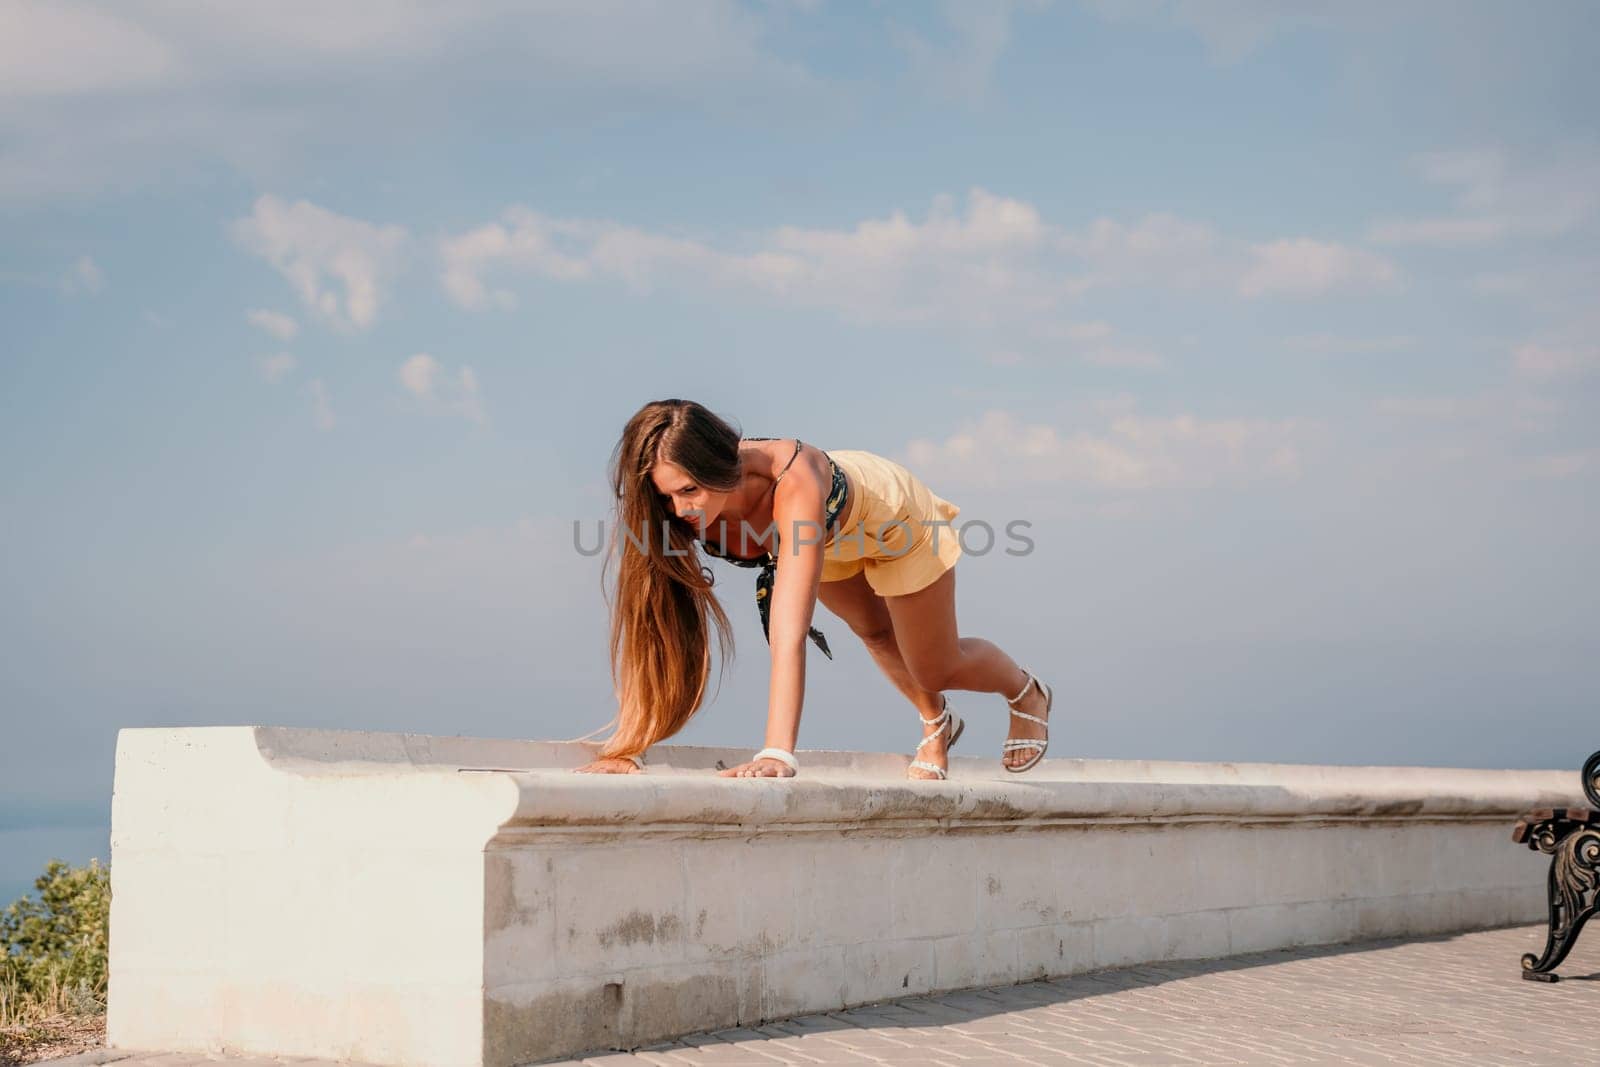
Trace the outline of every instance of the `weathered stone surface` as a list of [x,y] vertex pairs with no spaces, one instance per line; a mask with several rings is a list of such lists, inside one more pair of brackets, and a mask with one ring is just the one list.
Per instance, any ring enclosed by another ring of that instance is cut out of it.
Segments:
[[[1323,1064],[1582,1064],[1594,1061],[1594,1020],[1600,1009],[1600,981],[1572,981],[1556,989],[1520,980],[1519,954],[1542,945],[1545,929],[1538,925],[1420,940],[1303,948],[1215,961],[1173,962],[968,992],[915,997],[838,1012],[683,1037],[631,1053],[599,1052],[560,1061],[568,1067],[701,1067],[731,1063],[785,1063],[1138,1064],[1312,1063]],[[119,1062],[120,1067],[159,1067],[173,1062],[161,1054],[104,1051],[50,1061],[51,1067]],[[336,1067],[335,1062],[217,1055],[191,1059],[235,1067],[271,1064]],[[1564,970],[1579,979],[1600,970],[1600,943],[1579,943]],[[1551,1012],[1552,996],[1559,993],[1561,1010]]]
[[1485,928],[1541,918],[1544,865],[1507,841],[1508,827],[1532,806],[1576,803],[1571,772],[1050,760],[1022,778],[1004,774],[996,759],[954,758],[950,782],[906,782],[903,755],[807,752],[797,779],[737,781],[708,773],[741,752],[671,745],[652,751],[647,775],[573,776],[594,746],[261,727],[125,729],[119,737],[112,818],[111,1048],[310,1057],[399,1065],[509,1065],[914,995],[1120,966],[1378,937]]

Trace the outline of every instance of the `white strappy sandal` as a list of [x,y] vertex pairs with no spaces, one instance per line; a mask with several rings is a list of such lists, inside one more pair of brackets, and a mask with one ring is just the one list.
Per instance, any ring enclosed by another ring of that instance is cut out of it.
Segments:
[[1047,700],[1045,710],[1047,715],[1053,706],[1053,692],[1048,684],[1037,679],[1030,670],[1023,668],[1028,675],[1028,681],[1015,697],[1007,699],[1012,715],[1046,726],[1046,737],[1039,739],[1008,739],[1003,742],[1003,754],[1020,749],[1037,749],[1037,753],[1023,763],[1014,766],[1007,764],[1002,758],[1002,766],[1010,773],[1021,773],[1030,769],[1042,760],[1048,747],[1048,723],[1046,719],[1020,711],[1015,705],[1027,694],[1029,687],[1038,687]]
[[[922,747],[937,738],[953,722],[949,740],[946,745],[947,761],[949,752],[964,731],[964,720],[951,711],[947,697],[943,697],[941,712],[933,718],[918,717],[928,726],[937,726],[933,733],[927,734],[916,746],[916,750],[919,754]],[[914,780],[945,780],[948,776],[946,770],[929,762],[914,758],[908,766],[936,774],[937,779],[911,779]]]

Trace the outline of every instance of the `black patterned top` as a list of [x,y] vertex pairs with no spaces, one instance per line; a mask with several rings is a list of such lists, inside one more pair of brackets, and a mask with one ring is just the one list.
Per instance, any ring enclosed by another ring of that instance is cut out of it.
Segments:
[[[770,645],[769,620],[771,594],[774,582],[777,557],[774,551],[759,557],[744,557],[723,553],[709,540],[702,543],[708,554],[740,566],[762,568],[756,579],[755,595],[764,635]],[[848,482],[843,471],[828,457],[832,475],[830,490],[825,503],[825,532],[832,533],[848,502]],[[809,629],[809,637],[830,660],[832,655],[825,637],[819,629],[814,626]],[[796,450],[774,480],[772,491],[799,453],[802,446],[800,439],[796,438]],[[747,437],[743,440],[777,440],[769,437]],[[775,543],[780,541],[774,531]]]

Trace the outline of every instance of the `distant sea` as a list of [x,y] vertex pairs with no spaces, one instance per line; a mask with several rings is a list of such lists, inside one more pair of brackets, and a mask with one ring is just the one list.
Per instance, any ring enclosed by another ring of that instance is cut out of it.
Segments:
[[51,826],[0,829],[0,909],[32,891],[35,880],[44,873],[48,861],[54,857],[75,866],[85,866],[92,857],[97,857],[103,866],[110,865],[109,826]]

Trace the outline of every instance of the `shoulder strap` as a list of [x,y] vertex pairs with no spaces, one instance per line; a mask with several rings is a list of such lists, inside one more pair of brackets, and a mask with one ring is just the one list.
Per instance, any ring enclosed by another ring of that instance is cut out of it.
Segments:
[[796,437],[796,448],[789,460],[774,480],[773,487],[774,492],[777,483],[790,467],[802,448],[802,444],[800,439]]

